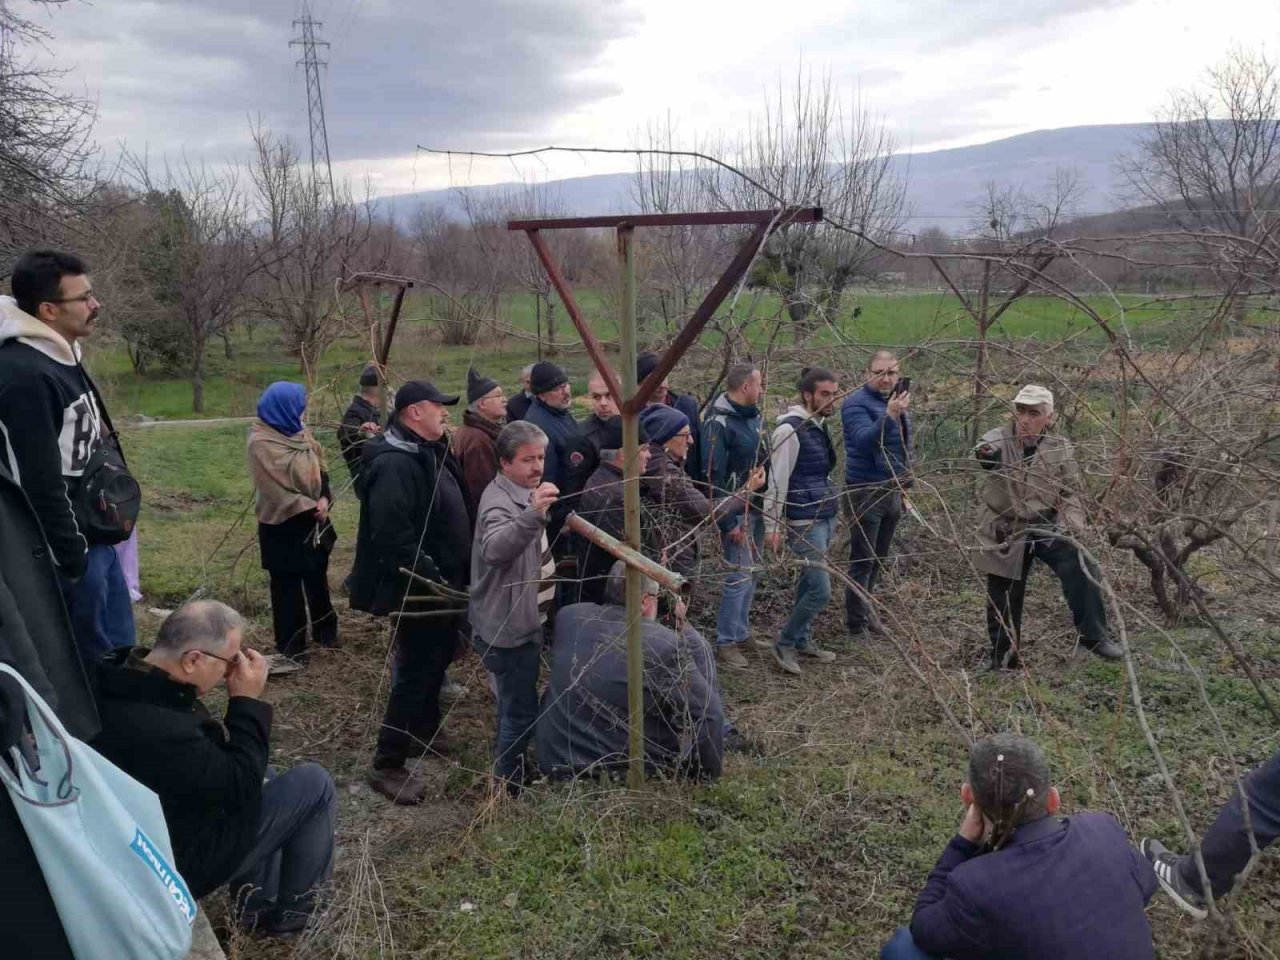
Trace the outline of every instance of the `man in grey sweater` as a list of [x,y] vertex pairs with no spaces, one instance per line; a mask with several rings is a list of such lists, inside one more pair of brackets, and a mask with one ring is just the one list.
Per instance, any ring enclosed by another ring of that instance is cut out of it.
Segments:
[[[549,680],[537,722],[537,756],[541,772],[556,779],[626,770],[628,755],[628,714],[625,588],[625,566],[620,560],[612,569],[606,585],[605,604],[581,603],[565,606],[556,615]],[[711,649],[705,640],[687,624],[678,633],[657,623],[658,586],[646,577],[643,582],[645,716],[644,721],[645,769],[670,775],[715,778],[721,773],[725,724]]]
[[472,548],[469,617],[473,630],[473,645],[497,683],[497,734],[494,766],[495,786],[517,795],[524,781],[526,749],[538,714],[537,689],[542,634],[554,597],[554,566],[546,534],[549,510],[560,492],[554,484],[542,482],[547,436],[539,427],[525,420],[507,424],[494,441],[500,471],[481,496]]

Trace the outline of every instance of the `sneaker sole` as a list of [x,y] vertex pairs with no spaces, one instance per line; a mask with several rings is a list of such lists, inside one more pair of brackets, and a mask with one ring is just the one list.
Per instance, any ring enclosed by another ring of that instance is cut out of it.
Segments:
[[1207,919],[1208,913],[1207,909],[1188,900],[1165,878],[1164,874],[1169,868],[1164,864],[1154,860],[1148,855],[1148,845],[1145,838],[1141,846],[1141,851],[1151,865],[1160,886],[1169,898],[1182,910],[1197,920]]

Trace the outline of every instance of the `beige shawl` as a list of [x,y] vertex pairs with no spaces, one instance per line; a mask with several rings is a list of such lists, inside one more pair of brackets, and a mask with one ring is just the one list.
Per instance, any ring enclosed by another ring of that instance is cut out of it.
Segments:
[[298,514],[315,508],[322,489],[322,463],[317,444],[306,430],[288,437],[258,419],[249,430],[247,446],[248,463],[256,494],[256,513],[259,521],[266,524],[279,524]]

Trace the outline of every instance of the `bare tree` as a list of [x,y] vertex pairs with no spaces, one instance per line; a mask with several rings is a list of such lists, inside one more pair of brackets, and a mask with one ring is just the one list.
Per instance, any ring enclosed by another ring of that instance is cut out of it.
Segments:
[[1277,204],[1280,199],[1280,81],[1274,63],[1264,54],[1235,50],[1218,66],[1209,71],[1206,84],[1198,88],[1174,93],[1148,136],[1141,141],[1137,155],[1124,164],[1125,173],[1139,200],[1158,205],[1173,223],[1203,244],[1210,259],[1219,261],[1219,283],[1233,297],[1232,310],[1242,320],[1248,294],[1260,284],[1273,291],[1280,262]]
[[127,165],[146,202],[159,216],[160,227],[152,238],[152,247],[144,252],[142,266],[161,304],[172,308],[181,320],[189,351],[188,372],[192,386],[194,412],[203,412],[207,351],[210,341],[227,333],[235,323],[248,284],[264,263],[251,232],[246,200],[239,188],[236,170],[220,173],[188,163],[176,168],[166,166],[161,176],[152,173],[143,157],[130,156]]
[[379,269],[381,264],[353,262],[360,251],[367,250],[373,215],[373,202],[367,192],[363,201],[354,201],[348,184],[335,185],[332,197],[304,171],[296,145],[288,139],[278,139],[260,125],[253,130],[255,152],[249,173],[266,233],[259,241],[262,270],[255,284],[253,300],[264,316],[278,323],[286,347],[298,357],[303,371],[310,374],[329,345],[340,335],[343,317],[334,292],[334,278],[359,270]]
[[[97,186],[89,168],[94,152],[90,139],[96,115],[93,103],[59,90],[56,83],[62,72],[38,66],[29,52],[52,38],[47,30],[19,14],[10,4],[0,3],[0,257],[7,265],[18,251],[38,241],[64,242],[69,233],[83,238],[84,224],[76,219]],[[64,0],[30,0],[36,7],[60,6]]]
[[772,235],[763,258],[764,275],[782,298],[799,342],[821,322],[835,321],[845,290],[862,274],[879,252],[875,241],[893,237],[902,223],[906,183],[896,172],[894,138],[855,95],[846,106],[828,77],[816,83],[811,77],[799,76],[790,93],[780,85],[735,151],[739,167],[748,171],[754,183],[718,168],[709,169],[709,190],[727,207],[774,207],[780,199],[788,204],[821,206],[828,220],[848,230],[827,226],[784,226]]
[[496,258],[505,240],[506,224],[498,219],[477,217],[468,225],[455,222],[440,208],[420,209],[415,222],[415,240],[419,253],[422,275],[437,292],[427,299],[437,313],[436,320],[445,343],[452,345],[475,344],[486,319],[496,318],[501,284],[501,270]]

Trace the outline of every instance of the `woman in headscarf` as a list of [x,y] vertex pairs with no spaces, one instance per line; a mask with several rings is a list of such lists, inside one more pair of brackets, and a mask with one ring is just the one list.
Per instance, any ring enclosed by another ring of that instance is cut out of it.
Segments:
[[257,406],[258,418],[249,431],[247,448],[248,462],[256,493],[256,509],[262,566],[269,574],[274,633],[278,651],[293,660],[305,659],[308,622],[313,642],[325,647],[337,646],[337,618],[331,603],[327,578],[329,554],[337,537],[328,516],[331,496],[321,448],[302,421],[307,399],[302,385],[276,381],[264,391]]

